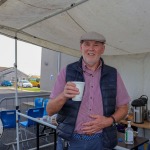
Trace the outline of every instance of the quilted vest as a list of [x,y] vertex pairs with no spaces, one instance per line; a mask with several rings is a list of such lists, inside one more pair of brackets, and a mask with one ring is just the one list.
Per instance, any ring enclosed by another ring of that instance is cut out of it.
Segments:
[[[114,113],[115,111],[116,101],[117,73],[116,69],[112,67],[105,65],[101,57],[102,64],[101,75],[100,84],[102,96],[104,116],[108,117]],[[59,136],[65,139],[65,140],[69,140],[71,137],[74,131],[76,121],[81,101],[72,101],[72,99],[69,99],[58,113],[57,120],[58,124],[57,131],[58,136]],[[66,69],[66,82],[71,81],[84,81],[82,66],[82,56],[79,61],[68,65]],[[105,148],[110,148],[110,149],[116,146],[117,142],[117,137],[116,128],[115,126],[111,126],[104,129],[103,130],[103,144]]]

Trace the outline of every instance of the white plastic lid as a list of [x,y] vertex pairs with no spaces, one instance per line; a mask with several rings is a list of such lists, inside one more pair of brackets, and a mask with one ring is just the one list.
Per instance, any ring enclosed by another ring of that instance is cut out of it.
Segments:
[[128,123],[128,127],[131,127],[131,121],[127,121]]

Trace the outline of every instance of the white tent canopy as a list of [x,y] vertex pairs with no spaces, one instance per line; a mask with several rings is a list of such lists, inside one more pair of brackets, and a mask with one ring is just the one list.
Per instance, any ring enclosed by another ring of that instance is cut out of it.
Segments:
[[150,1],[146,0],[126,0],[122,1],[118,0],[0,0],[0,33],[8,36],[13,37],[17,36],[18,39],[35,44],[40,46],[58,51],[74,56],[80,56],[79,49],[79,39],[82,34],[89,31],[96,31],[103,34],[107,38],[105,55],[119,55],[134,54],[141,53],[150,52],[150,31],[149,33],[150,21],[149,17],[150,15]]

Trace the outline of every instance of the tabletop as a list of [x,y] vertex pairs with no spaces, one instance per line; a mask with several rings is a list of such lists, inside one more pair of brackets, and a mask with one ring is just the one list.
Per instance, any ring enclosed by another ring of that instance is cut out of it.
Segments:
[[135,139],[134,137],[134,144],[125,144],[124,139],[125,136],[124,133],[118,132],[118,139],[123,139],[120,141],[118,141],[118,145],[114,148],[116,149],[120,149],[121,148],[125,150],[125,149],[128,150],[136,149],[137,148],[145,143],[146,143],[150,140],[149,139],[142,137],[138,137],[138,135]]

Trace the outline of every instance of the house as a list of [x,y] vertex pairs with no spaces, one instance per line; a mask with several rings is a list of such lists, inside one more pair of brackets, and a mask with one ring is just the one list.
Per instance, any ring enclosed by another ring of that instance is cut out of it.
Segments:
[[[0,67],[0,83],[4,80],[8,80],[14,82],[15,82],[15,68],[13,67],[7,68],[9,67]],[[28,79],[28,75],[24,73],[19,70],[17,70],[18,81],[19,80],[24,79]]]

